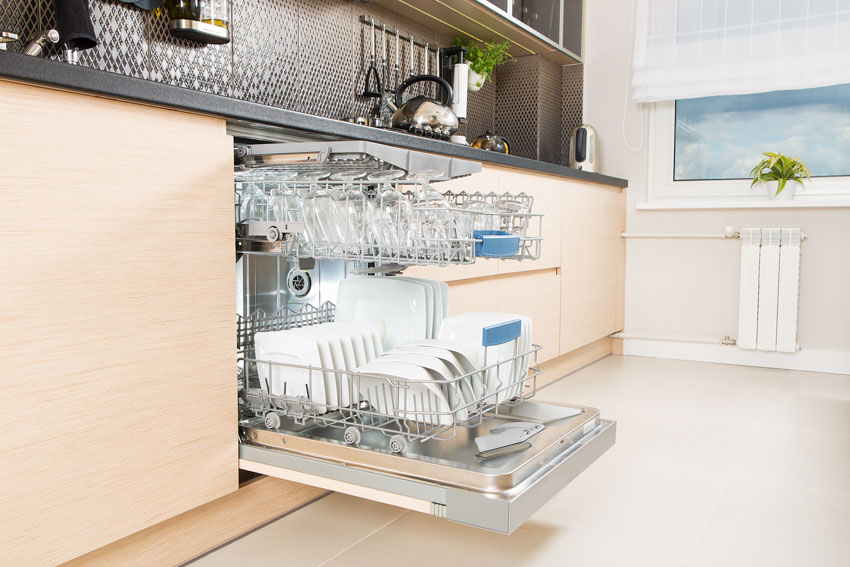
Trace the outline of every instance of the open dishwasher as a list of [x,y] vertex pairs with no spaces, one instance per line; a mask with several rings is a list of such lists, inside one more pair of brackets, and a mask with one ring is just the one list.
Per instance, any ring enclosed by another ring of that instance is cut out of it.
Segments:
[[[424,371],[414,376],[390,371],[396,367],[380,361],[415,345],[445,353],[454,343],[438,338],[438,327],[449,329],[450,318],[436,317],[418,342],[393,336],[394,326],[377,316],[370,320],[375,352],[355,364],[326,364],[333,359],[330,347],[309,359],[295,341],[288,349],[269,350],[269,340],[303,340],[286,332],[301,329],[315,337],[353,317],[352,295],[373,293],[372,303],[360,302],[375,312],[391,305],[392,298],[377,289],[413,279],[401,276],[406,266],[468,264],[485,257],[517,262],[539,258],[542,215],[533,211],[533,199],[525,194],[438,191],[439,182],[480,172],[480,163],[357,141],[244,145],[236,148],[235,200],[238,297],[237,331],[240,428],[239,468],[363,497],[508,534],[614,444],[616,423],[602,419],[596,408],[532,402],[540,369],[528,319],[479,314],[473,352],[446,377]],[[464,349],[443,354],[454,361]]]

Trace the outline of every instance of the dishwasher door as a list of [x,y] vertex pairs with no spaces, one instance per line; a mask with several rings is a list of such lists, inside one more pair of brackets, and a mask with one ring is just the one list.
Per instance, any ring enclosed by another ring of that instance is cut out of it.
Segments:
[[[246,470],[382,502],[441,517],[460,523],[507,534],[512,533],[538,509],[615,443],[616,422],[602,419],[595,408],[525,401],[517,406],[502,408],[497,415],[488,416],[478,425],[458,428],[453,439],[411,442],[401,455],[390,450],[388,436],[382,431],[366,431],[357,446],[346,444],[343,429],[314,424],[285,423],[277,430],[267,428],[260,419],[243,421],[240,425],[240,468]],[[474,439],[504,425],[518,422],[544,424],[543,430],[523,443],[509,449],[506,454],[484,458],[478,457]]]

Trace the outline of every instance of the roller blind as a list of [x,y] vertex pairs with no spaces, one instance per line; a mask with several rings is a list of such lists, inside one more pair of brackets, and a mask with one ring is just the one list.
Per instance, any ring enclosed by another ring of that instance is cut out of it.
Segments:
[[635,102],[646,102],[796,89],[850,83],[850,0],[638,0],[632,82]]

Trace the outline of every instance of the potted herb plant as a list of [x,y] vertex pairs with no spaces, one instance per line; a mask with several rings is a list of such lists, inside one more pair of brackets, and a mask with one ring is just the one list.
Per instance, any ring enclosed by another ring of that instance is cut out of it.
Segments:
[[772,184],[768,184],[768,195],[770,199],[791,200],[794,195],[796,185],[787,185],[788,181],[793,181],[804,187],[803,182],[811,177],[810,171],[800,159],[788,157],[780,153],[764,152],[764,158],[750,171],[750,176],[753,180],[751,184],[751,189],[758,183],[765,183],[776,181],[777,185],[774,192]]
[[461,45],[468,51],[465,61],[470,65],[468,84],[469,91],[474,92],[480,90],[488,78],[492,83],[492,74],[495,67],[505,61],[509,56],[510,42],[497,43],[492,41],[488,43],[480,44],[476,42],[464,42],[458,37],[455,41],[455,45]]

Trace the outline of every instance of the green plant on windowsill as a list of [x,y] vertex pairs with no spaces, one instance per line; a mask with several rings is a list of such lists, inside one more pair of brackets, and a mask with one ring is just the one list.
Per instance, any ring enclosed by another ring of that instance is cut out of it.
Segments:
[[[809,180],[811,176],[809,169],[800,159],[787,156],[780,153],[764,152],[764,158],[749,172],[752,178],[751,189],[758,183],[776,181],[777,183],[775,194],[768,187],[768,195],[771,199],[778,198],[789,181],[797,182],[804,188],[804,180]],[[793,197],[793,185],[790,190],[782,196],[789,199]]]
[[469,82],[468,80],[469,90],[474,92],[480,90],[486,80],[492,81],[492,75],[496,66],[501,64],[509,57],[508,52],[511,45],[509,41],[498,43],[492,41],[488,43],[480,44],[473,41],[464,42],[460,37],[456,37],[454,44],[465,48],[468,51],[464,61],[470,64]]

